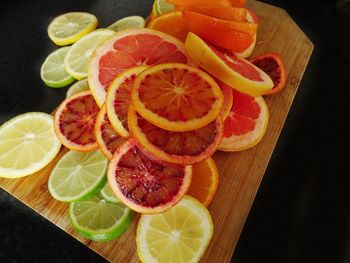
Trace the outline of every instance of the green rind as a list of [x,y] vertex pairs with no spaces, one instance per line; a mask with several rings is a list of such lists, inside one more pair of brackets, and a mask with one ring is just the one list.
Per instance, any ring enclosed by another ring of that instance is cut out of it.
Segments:
[[62,88],[67,86],[74,82],[76,79],[74,77],[70,76],[68,78],[63,80],[59,82],[49,82],[45,80],[42,78],[41,78],[44,83],[49,87],[54,88]]

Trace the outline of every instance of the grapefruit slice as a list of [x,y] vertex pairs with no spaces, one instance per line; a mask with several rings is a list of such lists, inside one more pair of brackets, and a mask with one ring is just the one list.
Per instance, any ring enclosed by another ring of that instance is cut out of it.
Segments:
[[183,64],[175,63],[170,63],[153,66],[145,70],[136,77],[131,96],[131,102],[137,112],[148,121],[161,128],[172,131],[187,131],[202,128],[217,118],[223,103],[223,96],[219,86],[208,74],[198,69]]
[[100,149],[105,156],[108,160],[112,159],[113,154],[118,147],[126,140],[118,134],[113,128],[108,118],[105,105],[102,105],[102,106],[97,116],[95,126],[95,133],[96,141]]
[[229,115],[224,123],[224,137],[218,149],[222,151],[241,151],[253,147],[261,141],[266,130],[269,118],[267,105],[262,97],[254,97],[232,90],[233,96],[233,106]]
[[72,150],[84,152],[99,149],[95,139],[94,128],[96,119],[99,109],[90,91],[84,91],[67,98],[59,106],[54,116],[54,126],[56,135],[64,146],[69,149]]
[[274,84],[270,77],[263,71],[248,61],[233,54],[226,53],[216,47],[206,43],[196,35],[190,32],[187,37],[185,45],[187,51],[191,58],[201,66],[205,70],[229,86],[252,96],[259,96],[265,93],[269,90],[273,88]]
[[142,71],[148,67],[140,66],[138,67],[134,67],[119,74],[117,78],[112,82],[108,90],[105,103],[108,117],[114,129],[123,137],[129,137],[129,132],[127,122],[128,106],[129,108],[132,85],[133,86],[137,75]]
[[214,153],[222,140],[223,132],[223,124],[220,117],[202,128],[196,130],[184,132],[175,132],[162,129],[150,123],[137,114],[133,107],[130,105],[128,117],[129,125],[132,134],[137,140],[138,144],[158,158],[170,163],[185,164],[191,164],[199,162],[206,159]]
[[192,166],[177,165],[171,164],[166,164],[159,161],[150,155],[144,153],[137,145],[135,139],[129,139],[118,148],[114,154],[108,169],[108,181],[112,190],[120,201],[133,210],[137,212],[149,214],[160,213],[169,209],[179,202],[186,192],[191,182]]
[[284,87],[286,83],[286,74],[284,64],[282,58],[276,53],[268,53],[256,57],[251,59],[250,62],[252,63],[261,69],[269,75],[273,81],[274,85],[272,89],[265,92],[264,95],[274,94],[282,90]]
[[100,107],[104,103],[107,89],[116,76],[125,70],[140,65],[151,65],[172,62],[185,63],[190,63],[190,60],[187,56],[183,44],[178,40],[168,35],[161,32],[149,29],[134,29],[121,31],[107,40],[95,50],[88,67],[88,77],[90,88],[97,103]]

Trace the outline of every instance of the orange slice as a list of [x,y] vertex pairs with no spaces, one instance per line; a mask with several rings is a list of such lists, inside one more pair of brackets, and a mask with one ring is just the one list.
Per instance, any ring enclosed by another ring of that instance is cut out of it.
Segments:
[[132,134],[136,139],[138,144],[159,159],[170,163],[187,164],[197,163],[210,157],[217,149],[222,139],[223,133],[223,124],[220,117],[202,128],[185,132],[175,132],[162,129],[150,123],[137,114],[133,107],[130,105],[128,117],[129,125]]
[[219,147],[219,150],[224,151],[241,151],[252,147],[259,143],[265,134],[269,118],[267,105],[262,97],[254,97],[232,90],[233,98],[233,106],[229,115],[224,122],[224,137]]
[[138,67],[134,67],[121,73],[111,84],[108,91],[105,103],[108,117],[113,127],[120,135],[120,136],[127,137],[129,136],[129,132],[127,123],[127,119],[128,109],[130,102],[131,90],[134,83],[137,75],[147,67],[140,66]]
[[136,78],[131,97],[132,104],[140,115],[148,121],[161,128],[172,131],[187,131],[197,129],[205,126],[216,119],[221,109],[223,102],[223,96],[219,86],[207,73],[198,69],[183,64],[175,63],[169,63],[150,67],[139,74]]
[[185,6],[190,6],[209,7],[215,7],[226,8],[234,6],[237,7],[243,7],[245,4],[246,0],[167,0],[168,2],[176,5]]
[[266,93],[269,90],[273,88],[274,84],[270,77],[263,71],[248,61],[233,54],[226,53],[218,48],[205,42],[193,33],[189,33],[185,45],[187,51],[191,58],[201,66],[205,70],[229,86],[252,96],[259,96]]
[[247,14],[247,9],[243,8],[233,7],[222,8],[218,7],[207,8],[199,6],[178,6],[177,5],[176,10],[182,10],[180,11],[187,10],[192,11],[206,15],[226,20],[244,21],[244,22],[248,20],[246,20]]
[[62,144],[69,149],[72,150],[84,152],[94,150],[98,148],[95,137],[94,130],[95,123],[99,108],[94,99],[90,91],[84,91],[67,98],[59,106],[54,116],[54,124],[55,132]]
[[109,160],[112,159],[113,154],[118,147],[125,141],[125,139],[115,132],[108,118],[105,105],[102,105],[102,106],[97,116],[95,126],[95,134],[97,143],[101,151]]
[[195,198],[200,201],[203,205],[207,207],[211,202],[214,197],[217,190],[219,178],[217,168],[214,160],[211,157],[203,161],[192,166],[192,181],[189,189],[187,194]]

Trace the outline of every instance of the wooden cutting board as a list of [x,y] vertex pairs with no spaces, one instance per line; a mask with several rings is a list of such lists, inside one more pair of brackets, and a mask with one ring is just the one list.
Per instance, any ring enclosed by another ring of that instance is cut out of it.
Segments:
[[[213,218],[214,226],[214,235],[209,247],[202,259],[202,262],[229,262],[267,166],[295,95],[313,49],[313,45],[310,41],[284,10],[270,5],[255,1],[248,1],[248,6],[258,14],[260,20],[257,45],[253,55],[269,52],[278,52],[284,60],[288,77],[287,85],[281,94],[265,97],[270,113],[270,121],[265,135],[260,144],[253,148],[239,153],[229,153],[217,152],[214,156],[220,175],[219,189],[209,209]],[[48,177],[57,160],[68,150],[62,149],[56,159],[45,168],[34,175],[25,178],[12,180],[0,178],[0,187],[18,199],[74,237],[107,259],[112,262],[139,262],[136,251],[135,240],[136,220],[130,229],[121,237],[117,240],[105,243],[92,242],[79,236],[70,226],[67,214],[68,205],[54,200],[48,192],[47,183]]]

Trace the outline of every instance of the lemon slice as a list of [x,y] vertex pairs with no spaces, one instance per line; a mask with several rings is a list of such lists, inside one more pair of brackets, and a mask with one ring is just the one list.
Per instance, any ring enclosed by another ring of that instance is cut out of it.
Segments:
[[83,36],[92,31],[96,28],[98,23],[97,18],[93,15],[88,13],[82,12],[69,12],[71,13],[66,13],[59,16],[53,19],[53,21],[49,24],[48,29],[48,34],[50,38],[55,44],[60,46],[67,45],[71,44],[75,42]]
[[143,17],[139,16],[129,16],[118,20],[109,26],[108,27],[108,28],[117,32],[122,30],[134,28],[144,28],[145,26],[145,20]]
[[96,241],[107,241],[112,240],[118,237],[128,229],[132,222],[134,215],[133,211],[126,207],[121,203],[114,204],[105,200],[99,195],[85,201],[71,203],[69,209],[69,215],[73,228],[86,238]]
[[105,40],[111,36],[116,33],[112,30],[106,29],[98,29],[86,35],[73,44],[68,52],[64,62],[65,64],[65,68],[70,75],[77,79],[87,78],[87,73],[88,63],[89,59],[97,47]]
[[11,178],[16,178],[25,176],[36,172],[44,167],[55,158],[60,149],[61,144],[55,134],[53,126],[53,116],[43,113],[33,112],[31,113],[27,113],[17,116],[5,123],[0,128],[0,177]]
[[68,74],[64,67],[64,60],[70,48],[71,47],[63,47],[56,50],[50,54],[48,56],[45,60],[41,67],[40,74],[41,78],[47,86],[55,88],[60,88],[66,86],[70,84],[75,80],[72,76]]
[[212,237],[213,231],[213,226],[211,217],[207,209],[197,200],[186,195],[179,203],[165,213],[150,215],[143,214],[139,220],[136,237],[137,250],[140,260],[145,263],[152,262],[164,263],[173,262],[198,262],[205,251]]
[[120,201],[115,195],[110,187],[108,183],[107,183],[101,191],[101,194],[104,199],[109,202],[114,203],[120,203]]
[[48,187],[51,194],[56,200],[67,202],[79,201],[87,199],[97,194],[106,183],[106,173],[108,161],[100,151],[95,151],[84,153],[72,151],[69,151],[59,160],[50,175],[48,182]]
[[80,80],[70,86],[68,90],[67,89],[66,97],[69,97],[80,92],[89,90],[89,86],[87,78]]
[[167,2],[166,0],[155,0],[154,5],[154,6],[156,13],[157,16],[174,11],[175,9],[175,5],[172,4]]

